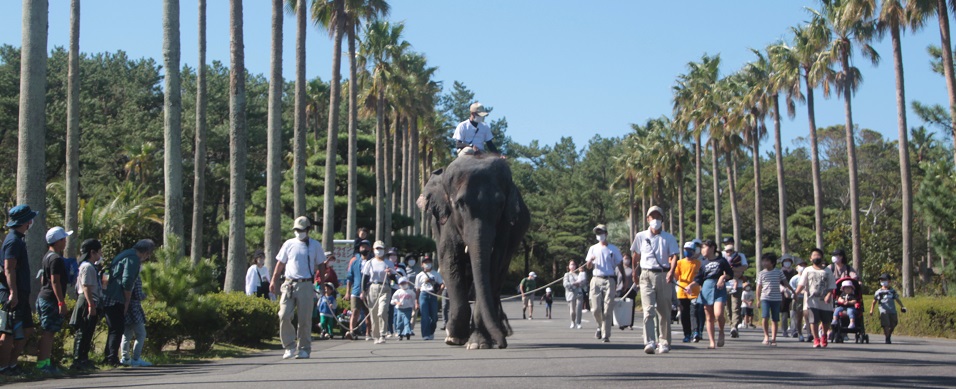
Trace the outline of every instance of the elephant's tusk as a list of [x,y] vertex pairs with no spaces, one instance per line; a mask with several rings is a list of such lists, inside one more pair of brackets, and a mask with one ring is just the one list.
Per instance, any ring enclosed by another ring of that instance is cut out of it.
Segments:
[[466,244],[464,252],[467,254],[468,252],[468,247]]

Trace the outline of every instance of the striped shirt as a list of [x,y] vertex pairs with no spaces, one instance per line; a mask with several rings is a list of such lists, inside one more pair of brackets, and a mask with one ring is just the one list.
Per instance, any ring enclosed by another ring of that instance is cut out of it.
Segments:
[[761,300],[772,301],[782,301],[781,286],[781,282],[784,278],[783,273],[778,269],[771,270],[763,270],[758,274],[757,281],[757,287],[761,293]]

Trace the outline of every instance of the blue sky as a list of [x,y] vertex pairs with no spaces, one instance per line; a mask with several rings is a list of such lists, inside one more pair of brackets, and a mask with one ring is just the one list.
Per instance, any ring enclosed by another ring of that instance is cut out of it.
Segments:
[[[464,82],[484,104],[495,107],[493,116],[507,116],[510,136],[524,144],[536,139],[551,145],[564,136],[571,136],[580,147],[595,134],[610,137],[629,133],[631,124],[672,112],[671,88],[677,75],[685,71],[687,62],[698,59],[703,53],[722,54],[722,74],[734,71],[753,58],[750,48],[761,48],[780,39],[788,39],[789,28],[808,19],[804,7],[818,5],[815,1],[782,0],[688,1],[568,1],[492,0],[477,2],[429,0],[392,0],[391,20],[406,22],[405,37],[415,50],[426,54],[431,65],[440,67],[437,76],[449,88],[454,79]],[[126,51],[132,58],[151,57],[161,61],[161,1],[87,0],[82,3],[81,52]],[[877,130],[890,139],[897,139],[893,68],[889,38],[874,45],[883,58],[878,68],[856,58],[865,82],[853,100],[854,118],[859,127]],[[941,78],[930,71],[926,46],[939,43],[938,25],[934,17],[921,31],[904,35],[903,48],[907,100],[946,104],[946,88]],[[245,0],[245,63],[250,72],[268,74],[271,12],[268,0]],[[211,0],[207,11],[208,59],[229,62],[228,1]],[[326,32],[312,26],[308,34],[307,74],[328,79],[331,73],[331,44]],[[197,56],[196,1],[181,1],[182,63],[195,67]],[[21,45],[21,1],[7,0],[0,7],[0,43]],[[50,0],[49,47],[68,45],[69,1]],[[842,100],[817,100],[817,125],[822,126],[844,123]],[[806,108],[800,105],[795,119],[782,122],[785,147],[807,133]],[[283,72],[288,79],[294,76],[294,18],[286,15]],[[922,124],[910,111],[909,126]]]

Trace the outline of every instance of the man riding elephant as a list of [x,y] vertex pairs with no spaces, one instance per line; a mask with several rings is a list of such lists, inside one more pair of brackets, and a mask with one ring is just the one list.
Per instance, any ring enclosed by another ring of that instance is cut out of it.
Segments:
[[[530,213],[513,181],[511,171],[506,161],[501,158],[463,155],[451,163],[446,169],[433,172],[418,200],[418,206],[434,218],[433,231],[436,238],[441,274],[448,292],[450,307],[446,343],[450,345],[465,345],[470,349],[498,347],[504,348],[508,345],[505,339],[511,331],[501,306],[500,291],[511,260],[530,224]],[[476,295],[473,312],[468,300],[472,289]]]

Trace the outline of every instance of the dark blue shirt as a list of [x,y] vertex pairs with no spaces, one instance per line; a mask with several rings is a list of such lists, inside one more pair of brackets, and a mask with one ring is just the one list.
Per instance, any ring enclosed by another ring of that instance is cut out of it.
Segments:
[[350,263],[346,279],[350,286],[352,296],[358,296],[361,294],[363,285],[362,280],[363,276],[361,272],[363,260],[362,254],[356,254]]
[[[24,239],[25,235],[11,229],[4,241],[2,247],[4,265],[7,259],[16,259],[16,281],[17,291],[21,300],[29,298],[31,290],[31,274],[26,245]],[[4,273],[0,271],[0,288],[9,290],[9,284]]]

